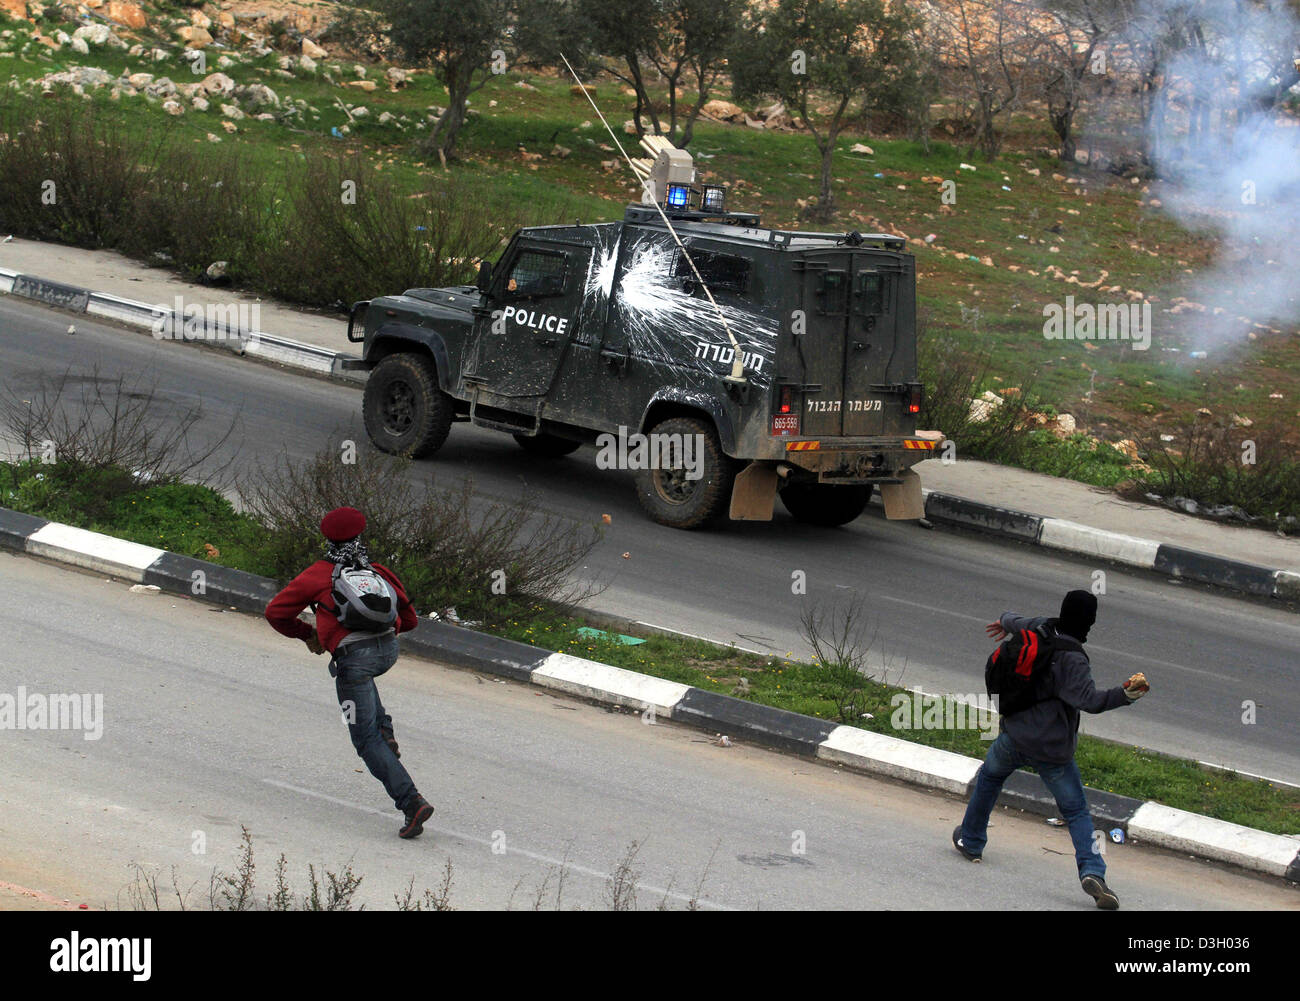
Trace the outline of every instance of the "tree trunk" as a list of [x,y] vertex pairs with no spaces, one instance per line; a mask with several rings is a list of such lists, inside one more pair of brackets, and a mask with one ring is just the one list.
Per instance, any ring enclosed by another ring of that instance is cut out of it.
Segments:
[[833,169],[833,158],[838,130],[833,124],[829,129],[824,143],[819,142],[821,157],[820,197],[816,207],[816,216],[821,219],[830,219],[834,212],[834,198],[832,189]]

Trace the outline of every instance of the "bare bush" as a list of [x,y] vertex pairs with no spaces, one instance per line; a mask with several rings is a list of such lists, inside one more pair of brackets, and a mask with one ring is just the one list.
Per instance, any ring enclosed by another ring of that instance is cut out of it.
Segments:
[[15,461],[48,465],[51,496],[62,486],[94,484],[94,491],[84,490],[94,507],[84,512],[92,521],[120,497],[156,485],[196,481],[217,489],[224,485],[232,459],[217,458],[236,431],[233,419],[220,433],[208,429],[202,403],[170,404],[153,380],[101,376],[96,365],[87,375],[74,375],[70,369],[54,379],[42,375],[35,391],[25,394],[7,386],[0,394],[0,431]]
[[889,670],[889,659],[882,654],[880,677],[875,677],[871,665],[871,655],[879,640],[879,628],[871,624],[865,595],[857,594],[846,602],[829,606],[805,603],[800,612],[800,634],[813,652],[813,661],[826,685],[828,697],[834,702],[840,723],[855,724],[863,717],[870,697],[869,684],[884,684]]
[[[992,353],[986,346],[972,349],[950,338],[931,334],[928,318],[923,312],[917,320],[918,368],[925,390],[918,426],[942,430],[965,456],[1013,463],[1023,452],[1033,404],[1032,377],[1022,382],[1019,393],[1006,396],[1002,405],[990,410],[983,420],[976,420],[972,410],[972,402],[990,382]],[[970,322],[979,323],[976,313]]]
[[641,847],[640,842],[632,841],[606,881],[605,892],[605,900],[610,910],[617,911],[634,911],[637,907],[637,885],[642,873],[634,866]]
[[510,501],[476,495],[471,481],[440,489],[431,475],[423,484],[410,478],[410,461],[377,453],[358,455],[355,462],[343,463],[336,452],[324,451],[306,461],[285,456],[277,466],[259,468],[243,479],[238,487],[248,513],[265,527],[261,552],[274,576],[289,579],[321,556],[319,522],[323,514],[339,506],[355,506],[367,515],[366,541],[372,556],[398,573],[417,607],[438,610],[455,607],[462,616],[503,622],[535,600],[577,603],[599,591],[595,584],[573,581],[572,576],[601,538],[601,529],[542,511],[534,495],[527,492]]
[[442,880],[437,889],[433,890],[426,888],[422,897],[415,897],[413,876],[402,896],[393,895],[398,911],[450,911],[455,910],[450,901],[453,881],[453,869],[450,857],[444,865]]

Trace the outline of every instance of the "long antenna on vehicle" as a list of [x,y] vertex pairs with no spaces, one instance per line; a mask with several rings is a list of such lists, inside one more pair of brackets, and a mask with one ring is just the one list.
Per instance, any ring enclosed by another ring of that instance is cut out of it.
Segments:
[[[731,373],[724,381],[734,384],[743,384],[747,382],[743,372],[741,348],[722,311],[668,217],[656,197],[652,197],[653,204],[689,266],[699,287],[704,291],[718,318],[733,348],[733,361]],[[650,183],[636,167],[578,75],[562,52],[561,58],[605,127],[634,175],[645,185]]]

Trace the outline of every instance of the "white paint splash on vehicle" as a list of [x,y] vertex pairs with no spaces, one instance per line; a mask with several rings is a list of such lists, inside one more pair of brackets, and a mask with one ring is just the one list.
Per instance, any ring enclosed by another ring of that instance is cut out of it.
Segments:
[[715,363],[723,371],[729,367],[734,351],[718,317],[719,310],[741,346],[743,365],[759,385],[768,382],[778,331],[778,322],[751,309],[720,302],[716,311],[704,298],[686,292],[682,278],[672,275],[679,251],[675,246],[654,238],[644,240],[631,249],[615,289],[614,281],[617,270],[617,247],[599,247],[593,255],[587,281],[587,295],[612,297],[619,327],[624,331],[633,355],[654,362],[679,361],[688,356]]

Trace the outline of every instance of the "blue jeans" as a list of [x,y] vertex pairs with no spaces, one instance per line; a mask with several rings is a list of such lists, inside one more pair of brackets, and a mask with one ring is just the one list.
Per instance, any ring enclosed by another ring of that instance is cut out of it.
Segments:
[[992,744],[976,777],[975,787],[962,822],[960,836],[965,846],[979,855],[987,842],[987,822],[1005,780],[1019,767],[1029,765],[1035,769],[1055,799],[1062,817],[1067,823],[1074,846],[1079,877],[1093,875],[1104,878],[1106,870],[1104,858],[1094,847],[1094,829],[1079,771],[1073,760],[1065,765],[1034,761],[1021,754],[1006,733],[1001,733]]
[[392,732],[392,719],[384,710],[374,679],[393,667],[398,655],[398,643],[395,634],[373,640],[366,640],[343,646],[336,651],[331,667],[337,670],[336,691],[340,706],[344,711],[352,743],[372,775],[380,781],[398,809],[402,810],[418,794],[413,781],[381,734],[381,729]]

